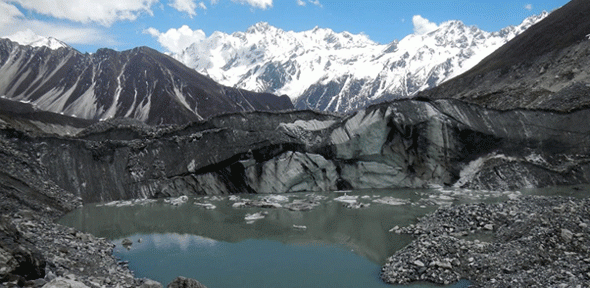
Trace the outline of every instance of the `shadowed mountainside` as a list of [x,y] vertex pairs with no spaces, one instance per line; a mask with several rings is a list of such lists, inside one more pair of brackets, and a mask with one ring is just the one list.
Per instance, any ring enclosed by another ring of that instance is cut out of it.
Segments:
[[149,124],[182,124],[192,121],[201,120],[219,114],[243,111],[292,109],[293,106],[288,98],[265,93],[256,93],[223,86],[187,67],[170,57],[147,47],[141,47],[121,52],[108,49],[100,49],[94,54],[82,54],[69,46],[53,50],[46,47],[21,46],[6,39],[0,39],[0,94],[6,98],[32,104],[38,110],[59,113],[79,118],[94,120],[116,118],[133,118]]
[[590,64],[590,40],[588,36],[590,32],[590,2],[583,0],[573,0],[561,8],[553,12],[549,16],[509,42],[487,57],[472,69],[461,75],[437,87],[419,94],[418,96],[432,99],[449,98],[459,99],[492,108],[504,110],[518,108],[569,111],[590,105],[590,76],[587,68]]

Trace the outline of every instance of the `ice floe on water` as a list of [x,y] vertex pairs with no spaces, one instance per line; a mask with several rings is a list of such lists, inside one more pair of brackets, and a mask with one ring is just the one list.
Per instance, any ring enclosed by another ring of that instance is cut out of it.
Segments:
[[178,206],[183,204],[187,202],[188,200],[188,196],[183,195],[177,198],[173,198],[165,199],[164,202],[170,204],[174,206]]
[[269,212],[263,211],[262,212],[250,213],[246,214],[244,218],[247,222],[247,224],[251,224],[255,222],[257,220],[264,219],[268,213]]
[[212,203],[204,203],[196,202],[193,204],[199,207],[201,207],[205,209],[211,210],[216,209],[216,205],[210,204]]
[[122,207],[140,205],[145,205],[156,202],[158,201],[154,199],[136,199],[132,200],[124,200],[112,201],[107,203],[95,205],[98,207],[106,206],[107,207]]
[[388,196],[372,200],[372,202],[377,203],[383,204],[396,206],[409,204],[411,202],[407,199],[402,199]]
[[307,230],[307,226],[303,225],[295,225],[295,223],[292,227],[296,230]]
[[280,203],[289,202],[289,197],[283,195],[273,194],[271,195],[269,195],[262,197],[261,201],[269,202]]
[[345,203],[352,204],[356,203],[359,196],[355,195],[343,195],[345,196],[341,196],[334,198],[334,201],[342,202]]

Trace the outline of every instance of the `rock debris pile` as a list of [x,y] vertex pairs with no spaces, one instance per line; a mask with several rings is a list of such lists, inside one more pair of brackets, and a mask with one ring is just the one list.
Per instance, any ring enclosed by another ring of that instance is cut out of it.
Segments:
[[485,203],[443,207],[421,219],[418,224],[407,227],[394,227],[391,232],[413,234],[416,238],[410,245],[394,254],[382,268],[382,280],[392,284],[405,284],[414,281],[426,281],[442,284],[450,284],[462,279],[469,279],[475,287],[590,287],[590,199],[584,199],[532,196],[526,196],[502,203],[490,204]]

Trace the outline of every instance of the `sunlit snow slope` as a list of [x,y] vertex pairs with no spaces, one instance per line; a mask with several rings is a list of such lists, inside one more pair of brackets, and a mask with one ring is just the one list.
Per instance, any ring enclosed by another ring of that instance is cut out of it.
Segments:
[[262,22],[251,27],[245,32],[237,32],[230,35],[218,32],[172,56],[187,65],[223,84],[248,90],[289,96],[297,108],[347,112],[381,101],[412,96],[418,92],[435,86],[466,71],[495,50],[548,15],[544,13],[527,19],[517,26],[511,26],[492,33],[481,30],[474,26],[467,26],[459,21],[449,21],[441,24],[435,31],[422,35],[412,34],[401,40],[384,45],[373,42],[365,35],[355,35],[347,32],[337,33],[329,29],[318,28],[302,32],[284,31]]

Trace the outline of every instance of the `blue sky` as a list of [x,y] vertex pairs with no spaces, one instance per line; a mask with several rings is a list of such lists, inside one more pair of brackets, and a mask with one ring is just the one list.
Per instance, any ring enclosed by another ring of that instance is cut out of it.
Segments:
[[[475,25],[486,31],[495,31],[510,25],[517,25],[528,16],[556,9],[566,4],[568,0],[527,0],[507,1],[427,0],[421,1],[401,0],[397,1],[377,0],[351,1],[315,0],[52,0],[0,0],[0,37],[5,37],[21,31],[31,31],[38,35],[55,37],[83,52],[93,52],[102,47],[124,50],[139,46],[148,46],[164,52],[182,49],[188,42],[210,36],[213,31],[231,32],[244,31],[250,26],[263,21],[284,30],[302,31],[311,29],[317,26],[339,32],[364,33],[372,40],[381,43],[388,43],[396,39],[401,39],[422,26],[435,25],[448,20],[460,20],[469,25]],[[169,43],[162,46],[160,41]]]

